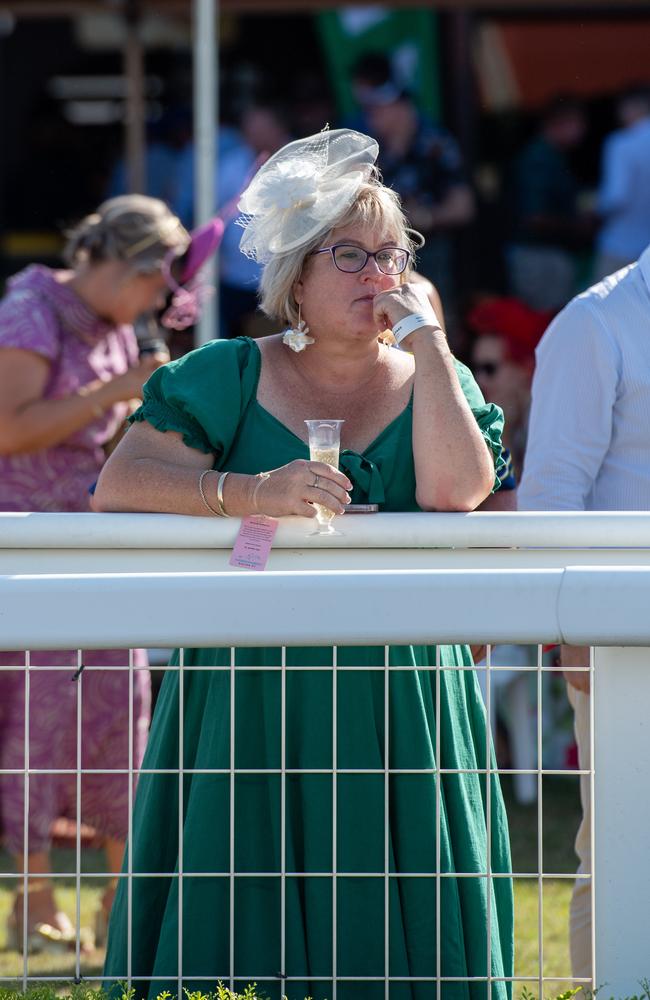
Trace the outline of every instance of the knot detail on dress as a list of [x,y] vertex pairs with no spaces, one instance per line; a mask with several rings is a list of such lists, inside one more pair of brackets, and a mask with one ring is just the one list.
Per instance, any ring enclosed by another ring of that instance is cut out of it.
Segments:
[[351,494],[353,503],[375,503],[382,505],[385,501],[385,492],[382,477],[377,465],[370,460],[352,451],[346,450],[340,453],[340,467],[348,476],[353,484],[353,489]]

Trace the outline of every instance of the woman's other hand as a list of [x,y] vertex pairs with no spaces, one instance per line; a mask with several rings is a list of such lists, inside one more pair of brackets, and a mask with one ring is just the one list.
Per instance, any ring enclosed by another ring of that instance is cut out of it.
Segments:
[[[325,463],[300,459],[254,478],[254,484],[251,496],[251,508],[254,512],[276,517],[291,515],[316,517],[315,504],[319,504],[338,514],[342,514],[351,498],[348,491],[352,489],[352,485],[344,473]],[[228,501],[228,480],[224,487],[224,500],[226,509],[230,512]]]

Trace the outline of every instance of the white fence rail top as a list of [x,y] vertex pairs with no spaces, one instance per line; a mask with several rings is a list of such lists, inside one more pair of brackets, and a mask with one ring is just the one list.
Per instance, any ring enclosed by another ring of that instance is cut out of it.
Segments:
[[[650,548],[650,512],[571,512],[386,513],[369,515],[344,515],[333,522],[342,535],[311,536],[315,522],[294,516],[281,519],[274,543],[275,548],[343,549],[352,548],[573,548]],[[0,512],[0,550],[20,548],[204,548],[232,548],[239,527],[240,520],[159,514],[13,513]]]

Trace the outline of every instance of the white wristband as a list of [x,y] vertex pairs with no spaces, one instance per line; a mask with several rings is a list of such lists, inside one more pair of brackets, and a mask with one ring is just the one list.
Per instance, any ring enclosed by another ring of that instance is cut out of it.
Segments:
[[392,332],[398,346],[404,338],[413,332],[425,326],[434,326],[435,324],[431,316],[427,316],[423,314],[409,314],[398,322],[393,328]]

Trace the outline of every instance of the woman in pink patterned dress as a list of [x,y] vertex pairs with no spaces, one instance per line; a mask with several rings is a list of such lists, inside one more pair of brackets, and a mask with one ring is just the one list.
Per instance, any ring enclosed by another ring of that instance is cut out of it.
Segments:
[[[10,280],[5,298],[0,303],[0,511],[88,511],[90,485],[96,480],[104,459],[104,448],[125,421],[131,399],[141,396],[142,384],[167,357],[151,355],[140,361],[132,323],[141,313],[162,307],[169,292],[169,273],[163,262],[186,251],[191,237],[163,202],[134,194],[109,200],[84,220],[70,236],[66,251],[69,271],[32,265]],[[48,853],[52,821],[60,815],[76,816],[76,775],[29,775],[28,826],[24,829],[24,775],[0,774],[0,811],[6,846],[15,858],[17,871],[22,873],[27,853],[29,878],[27,947],[31,951],[62,949],[74,942],[74,930],[67,915],[57,910],[52,884],[45,874],[52,870]],[[77,683],[70,683],[77,666],[76,652],[33,652],[31,666],[70,666],[70,671],[34,671],[30,677],[29,768],[76,769]],[[108,669],[83,672],[82,768],[128,769],[129,676],[125,670]],[[128,774],[86,774],[81,784],[81,817],[103,835],[109,871],[120,871],[128,814]],[[0,769],[22,769],[25,765],[25,671],[2,669],[25,665],[22,653],[0,653]],[[147,737],[150,707],[150,680],[144,651],[136,651],[136,665],[133,712],[134,766],[140,765]],[[22,947],[23,882],[20,878],[6,938],[9,946]],[[83,666],[127,667],[128,654],[115,650],[85,652]],[[109,882],[98,916],[99,927],[109,912],[115,885]]]

